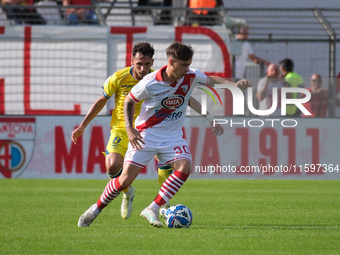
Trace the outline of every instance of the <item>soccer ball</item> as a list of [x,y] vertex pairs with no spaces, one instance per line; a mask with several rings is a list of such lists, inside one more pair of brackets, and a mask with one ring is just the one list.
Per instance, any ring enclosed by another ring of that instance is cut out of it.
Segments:
[[166,224],[169,228],[188,228],[191,226],[192,222],[192,214],[189,208],[186,206],[182,204],[177,204],[170,207],[165,214]]

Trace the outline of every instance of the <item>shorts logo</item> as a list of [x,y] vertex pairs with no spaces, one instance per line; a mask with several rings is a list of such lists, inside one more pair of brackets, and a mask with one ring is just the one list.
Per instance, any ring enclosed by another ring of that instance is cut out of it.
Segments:
[[169,109],[174,109],[178,108],[183,105],[184,101],[184,97],[180,95],[174,95],[164,98],[161,103],[164,108]]

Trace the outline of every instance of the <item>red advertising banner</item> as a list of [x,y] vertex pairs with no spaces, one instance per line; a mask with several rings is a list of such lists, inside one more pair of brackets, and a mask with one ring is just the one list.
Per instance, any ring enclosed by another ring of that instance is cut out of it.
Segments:
[[[288,122],[281,119],[272,122],[262,118],[232,118],[224,119],[229,122],[223,125],[225,132],[220,138],[213,136],[207,121],[200,117],[187,117],[184,130],[193,159],[193,166],[191,178],[207,178],[211,179],[228,178],[247,178],[262,179],[269,178],[288,179],[292,178],[305,179],[340,179],[340,173],[337,148],[340,138],[337,134],[336,127],[340,124],[338,119],[295,119],[297,126],[288,128]],[[30,118],[0,118],[0,178],[48,178],[67,179],[71,178],[90,179],[96,179],[107,178],[103,155],[110,132],[110,117],[99,116],[90,123],[85,132],[76,145],[72,143],[70,138],[73,130],[82,120],[82,116],[38,116]],[[138,178],[157,178],[156,161],[152,160],[142,172]]]

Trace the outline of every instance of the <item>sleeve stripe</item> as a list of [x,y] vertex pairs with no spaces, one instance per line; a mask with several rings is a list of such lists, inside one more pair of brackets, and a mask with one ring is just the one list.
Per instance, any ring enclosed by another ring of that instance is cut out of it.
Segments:
[[110,96],[107,95],[103,89],[103,93],[104,97],[105,97],[109,99],[110,99]]
[[135,103],[138,103],[140,101],[138,99],[134,97],[134,96],[130,91],[129,96]]

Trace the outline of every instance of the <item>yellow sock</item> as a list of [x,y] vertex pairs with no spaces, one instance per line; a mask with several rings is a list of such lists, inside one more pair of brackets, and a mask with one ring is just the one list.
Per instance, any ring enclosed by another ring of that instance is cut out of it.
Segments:
[[173,170],[173,168],[169,166],[166,166],[158,168],[158,178],[159,186],[161,187],[166,179],[172,174]]
[[129,187],[123,190],[121,190],[125,193],[127,193],[129,191]]

